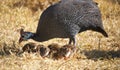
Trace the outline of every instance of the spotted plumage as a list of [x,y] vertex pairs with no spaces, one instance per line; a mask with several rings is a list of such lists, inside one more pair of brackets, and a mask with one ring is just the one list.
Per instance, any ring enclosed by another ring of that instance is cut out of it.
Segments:
[[39,45],[37,46],[37,50],[40,54],[42,58],[43,56],[43,58],[49,55],[50,49],[47,47],[43,45]]
[[31,42],[26,44],[25,44],[22,49],[23,52],[28,52],[28,53],[32,52],[36,52],[35,47],[36,49],[36,44]]
[[40,15],[40,19],[36,30],[36,33],[26,32],[22,30],[24,29],[21,29],[21,37],[19,41],[20,42],[25,41],[23,40],[33,39],[33,40],[41,42],[46,41],[50,39],[57,38],[69,38],[69,44],[77,45],[76,44],[76,40],[75,38],[76,34],[80,33],[87,30],[91,30],[96,31],[103,34],[106,37],[108,37],[108,35],[105,31],[102,23],[101,13],[97,5],[97,3],[96,3],[92,0],[61,0],[61,1],[55,4],[50,6],[45,10],[43,12],[41,16]]

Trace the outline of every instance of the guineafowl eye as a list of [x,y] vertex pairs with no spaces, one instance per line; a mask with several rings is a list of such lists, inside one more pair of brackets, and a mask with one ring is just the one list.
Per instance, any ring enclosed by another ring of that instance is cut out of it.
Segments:
[[24,39],[22,40],[26,40],[31,39],[29,38],[33,35],[31,33],[27,32],[23,34],[20,36]]
[[23,35],[20,37],[24,38],[26,36]]
[[24,40],[27,40],[28,38],[27,34],[24,34],[20,37]]

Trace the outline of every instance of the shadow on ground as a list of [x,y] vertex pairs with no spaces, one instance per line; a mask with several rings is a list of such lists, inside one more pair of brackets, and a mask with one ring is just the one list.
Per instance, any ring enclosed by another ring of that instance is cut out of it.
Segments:
[[101,59],[101,60],[105,59],[109,59],[114,58],[112,59],[116,58],[120,58],[120,50],[114,51],[115,50],[108,51],[96,50],[92,50],[90,51],[83,51],[85,56],[89,59]]

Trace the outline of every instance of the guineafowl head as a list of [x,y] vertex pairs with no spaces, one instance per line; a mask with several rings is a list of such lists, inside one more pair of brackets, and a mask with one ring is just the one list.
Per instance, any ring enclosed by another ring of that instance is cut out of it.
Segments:
[[19,43],[23,42],[21,41],[26,41],[34,36],[34,34],[30,32],[25,32],[22,28],[20,31],[20,36]]

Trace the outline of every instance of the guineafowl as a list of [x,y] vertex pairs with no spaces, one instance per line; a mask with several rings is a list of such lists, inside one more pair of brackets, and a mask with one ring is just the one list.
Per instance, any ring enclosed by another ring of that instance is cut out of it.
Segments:
[[49,48],[44,46],[45,45],[39,45],[38,44],[37,49],[39,52],[42,58],[43,56],[43,58],[49,55],[50,49]]
[[60,45],[56,43],[51,43],[53,44],[48,45],[49,50],[50,49],[49,55],[50,59],[52,56],[52,58],[56,58],[55,54],[58,52],[61,46]]
[[25,44],[22,49],[23,52],[29,52],[27,53],[33,52],[37,52],[35,51],[36,45],[36,44],[31,42],[26,44]]
[[60,58],[64,57],[64,59],[68,59],[67,58],[71,57],[72,53],[73,55],[76,49],[74,46],[74,45],[67,44],[69,45],[65,45],[60,48],[58,52],[58,57],[62,57]]
[[67,45],[63,45],[63,46],[59,48],[57,52],[53,54],[54,59],[58,59],[56,60],[64,58],[65,60],[69,58],[74,55],[74,54],[76,51],[76,47],[74,45],[68,44]]
[[55,43],[51,43],[53,44],[48,45],[48,48],[52,51],[50,52],[54,51],[58,51],[60,47],[61,46]]
[[50,6],[44,11],[43,12],[41,15],[36,31],[36,33],[28,32],[27,32],[22,29],[21,28],[20,34],[21,36],[19,40],[19,43],[26,40],[30,39],[34,39],[33,40],[41,42],[46,41],[50,39],[57,38],[69,38],[69,44],[77,45],[76,44],[76,40],[75,38],[76,34],[80,33],[87,30],[91,30],[96,31],[103,34],[106,37],[108,37],[108,35],[105,31],[102,23],[101,14],[99,9],[96,3],[91,0],[61,0],[61,1],[55,4]]

